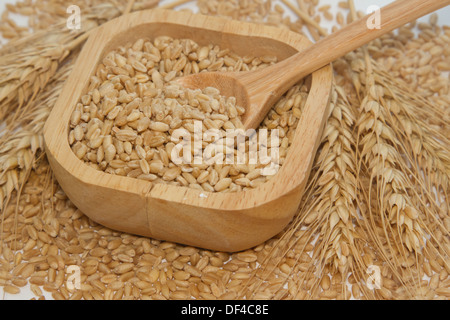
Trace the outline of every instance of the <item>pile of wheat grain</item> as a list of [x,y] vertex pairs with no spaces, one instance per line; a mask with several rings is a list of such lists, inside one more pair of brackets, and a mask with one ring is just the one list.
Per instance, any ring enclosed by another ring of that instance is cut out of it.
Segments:
[[[69,201],[54,179],[42,150],[42,128],[89,30],[107,20],[130,10],[136,10],[151,5],[151,1],[96,1],[91,7],[81,0],[71,1],[88,11],[86,28],[77,33],[62,31],[55,23],[63,24],[65,8],[63,0],[27,0],[8,6],[0,21],[0,32],[11,41],[0,49],[0,119],[4,125],[0,139],[0,198],[1,202],[0,283],[7,294],[19,293],[28,283],[37,299],[43,299],[46,291],[55,299],[393,299],[448,299],[450,295],[449,198],[450,155],[449,148],[449,88],[448,84],[450,31],[449,26],[439,27],[434,16],[426,23],[417,24],[418,36],[412,32],[413,23],[383,37],[335,62],[335,88],[332,101],[333,107],[299,212],[288,228],[277,237],[245,252],[233,253],[216,252],[148,239],[109,230],[91,221]],[[201,13],[276,25],[309,35],[318,40],[329,32],[320,26],[323,19],[335,22],[333,31],[358,17],[352,0],[339,2],[339,14],[334,17],[316,0],[279,1],[255,0],[242,1],[200,0],[196,3]],[[81,289],[73,290],[67,286],[68,268],[73,265],[81,267]],[[8,17],[13,12],[30,16],[31,29],[18,27]],[[284,4],[297,14],[298,20],[283,16]],[[381,283],[374,283],[368,271],[380,270]]]

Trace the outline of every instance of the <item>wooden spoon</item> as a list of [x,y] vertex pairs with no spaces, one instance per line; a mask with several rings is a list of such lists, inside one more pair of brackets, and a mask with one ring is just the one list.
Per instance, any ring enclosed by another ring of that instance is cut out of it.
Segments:
[[254,71],[222,73],[218,72],[206,72],[181,78],[176,80],[185,87],[193,89],[197,88],[214,87],[220,90],[223,95],[236,97],[239,104],[247,109],[242,121],[246,129],[256,129],[262,121],[275,102],[291,87],[303,78],[308,75],[348,53],[391,31],[419,18],[450,4],[450,0],[398,0],[380,10],[381,23],[379,28],[372,29],[367,26],[371,16],[365,17],[328,36],[307,49],[272,66]]

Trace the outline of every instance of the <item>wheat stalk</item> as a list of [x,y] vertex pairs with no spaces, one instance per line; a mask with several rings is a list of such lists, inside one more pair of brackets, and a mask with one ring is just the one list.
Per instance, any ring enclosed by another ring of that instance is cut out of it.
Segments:
[[[405,266],[407,261],[416,255],[421,255],[425,246],[424,238],[432,236],[430,241],[435,241],[432,230],[427,226],[427,222],[442,224],[438,219],[434,218],[439,208],[430,189],[419,171],[425,167],[416,167],[414,171],[409,168],[414,158],[413,144],[408,135],[403,135],[400,128],[407,127],[410,122],[406,122],[404,117],[393,118],[391,108],[395,101],[389,94],[385,84],[376,82],[373,76],[371,62],[365,50],[366,78],[366,89],[361,104],[361,111],[358,123],[359,148],[360,152],[358,156],[361,166],[361,175],[367,175],[369,182],[360,188],[365,190],[360,197],[366,199],[366,208],[362,212],[366,222],[370,221],[373,239],[382,254],[384,262],[389,264],[393,271],[399,266]],[[418,273],[409,266],[398,275],[403,283],[407,283],[407,279]],[[433,153],[427,153],[437,163],[445,163],[446,155],[442,158]],[[402,107],[399,103],[400,108],[404,115],[408,116],[408,109]],[[385,233],[380,237],[379,233],[374,230],[378,227]],[[412,285],[417,285],[418,279],[414,277]],[[418,268],[417,262],[413,267]],[[423,131],[420,136],[425,136]]]
[[5,180],[2,189],[2,198],[0,199],[3,210],[8,204],[14,191],[19,191],[21,187],[26,181],[29,171],[34,167],[36,159],[44,149],[43,144],[43,128],[47,118],[61,91],[66,79],[67,79],[72,67],[72,63],[69,63],[58,70],[55,75],[55,80],[50,83],[45,90],[34,102],[30,107],[27,114],[12,126],[3,131],[1,139],[0,156],[0,180]]

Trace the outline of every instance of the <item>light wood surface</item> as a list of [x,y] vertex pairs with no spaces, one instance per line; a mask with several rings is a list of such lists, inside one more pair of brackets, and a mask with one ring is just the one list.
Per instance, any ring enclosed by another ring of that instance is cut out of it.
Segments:
[[365,17],[328,36],[307,49],[277,64],[265,69],[247,72],[225,74],[221,73],[203,73],[182,78],[177,81],[189,88],[202,88],[212,85],[218,88],[224,95],[235,96],[240,104],[246,108],[246,112],[242,119],[245,129],[257,128],[273,105],[287,90],[304,77],[350,52],[391,31],[450,4],[450,0],[398,0],[381,9],[380,15],[381,19],[381,24],[379,28],[369,29],[368,20],[372,14]]
[[90,76],[94,74],[97,65],[106,54],[117,47],[144,37],[151,39],[161,35],[167,35],[176,38],[189,38],[203,45],[214,43],[242,55],[255,54],[273,54],[284,60],[311,45],[310,41],[296,33],[274,28],[187,13],[156,9],[135,13],[119,18],[100,27],[89,39],[84,47],[68,80],[46,124],[44,132],[47,155],[56,178],[67,195],[78,208],[93,220],[112,229],[139,235],[208,249],[231,252],[247,249],[266,241],[284,229],[297,211],[329,112],[329,103],[332,85],[332,66],[326,66],[313,74],[311,90],[291,148],[284,163],[276,177],[254,190],[230,194],[209,193],[187,188],[147,182],[130,178],[110,175],[89,167],[74,155],[68,143],[69,119],[80,97],[86,93]]

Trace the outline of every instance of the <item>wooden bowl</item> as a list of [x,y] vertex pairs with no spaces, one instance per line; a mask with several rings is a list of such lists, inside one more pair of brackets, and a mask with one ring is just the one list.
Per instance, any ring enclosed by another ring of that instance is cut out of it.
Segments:
[[90,78],[95,72],[97,66],[106,54],[120,46],[144,37],[151,39],[164,35],[176,38],[190,38],[201,45],[216,44],[223,48],[228,48],[240,55],[256,54],[260,55],[273,54],[282,60],[311,45],[310,41],[301,35],[281,29],[182,12],[155,9],[135,13],[118,18],[100,27],[87,41],[65,86],[45,126],[44,134],[47,157],[57,180],[71,201],[92,220],[111,229],[147,237],[218,251],[233,252],[247,249],[262,243],[282,231],[297,212],[329,112],[329,104],[332,86],[332,67],[328,66],[312,74],[312,87],[302,116],[295,134],[294,142],[281,169],[273,179],[254,190],[235,193],[208,193],[189,188],[158,184],[136,179],[112,175],[93,169],[77,158],[71,150],[68,140],[70,117],[82,95],[86,94]]

